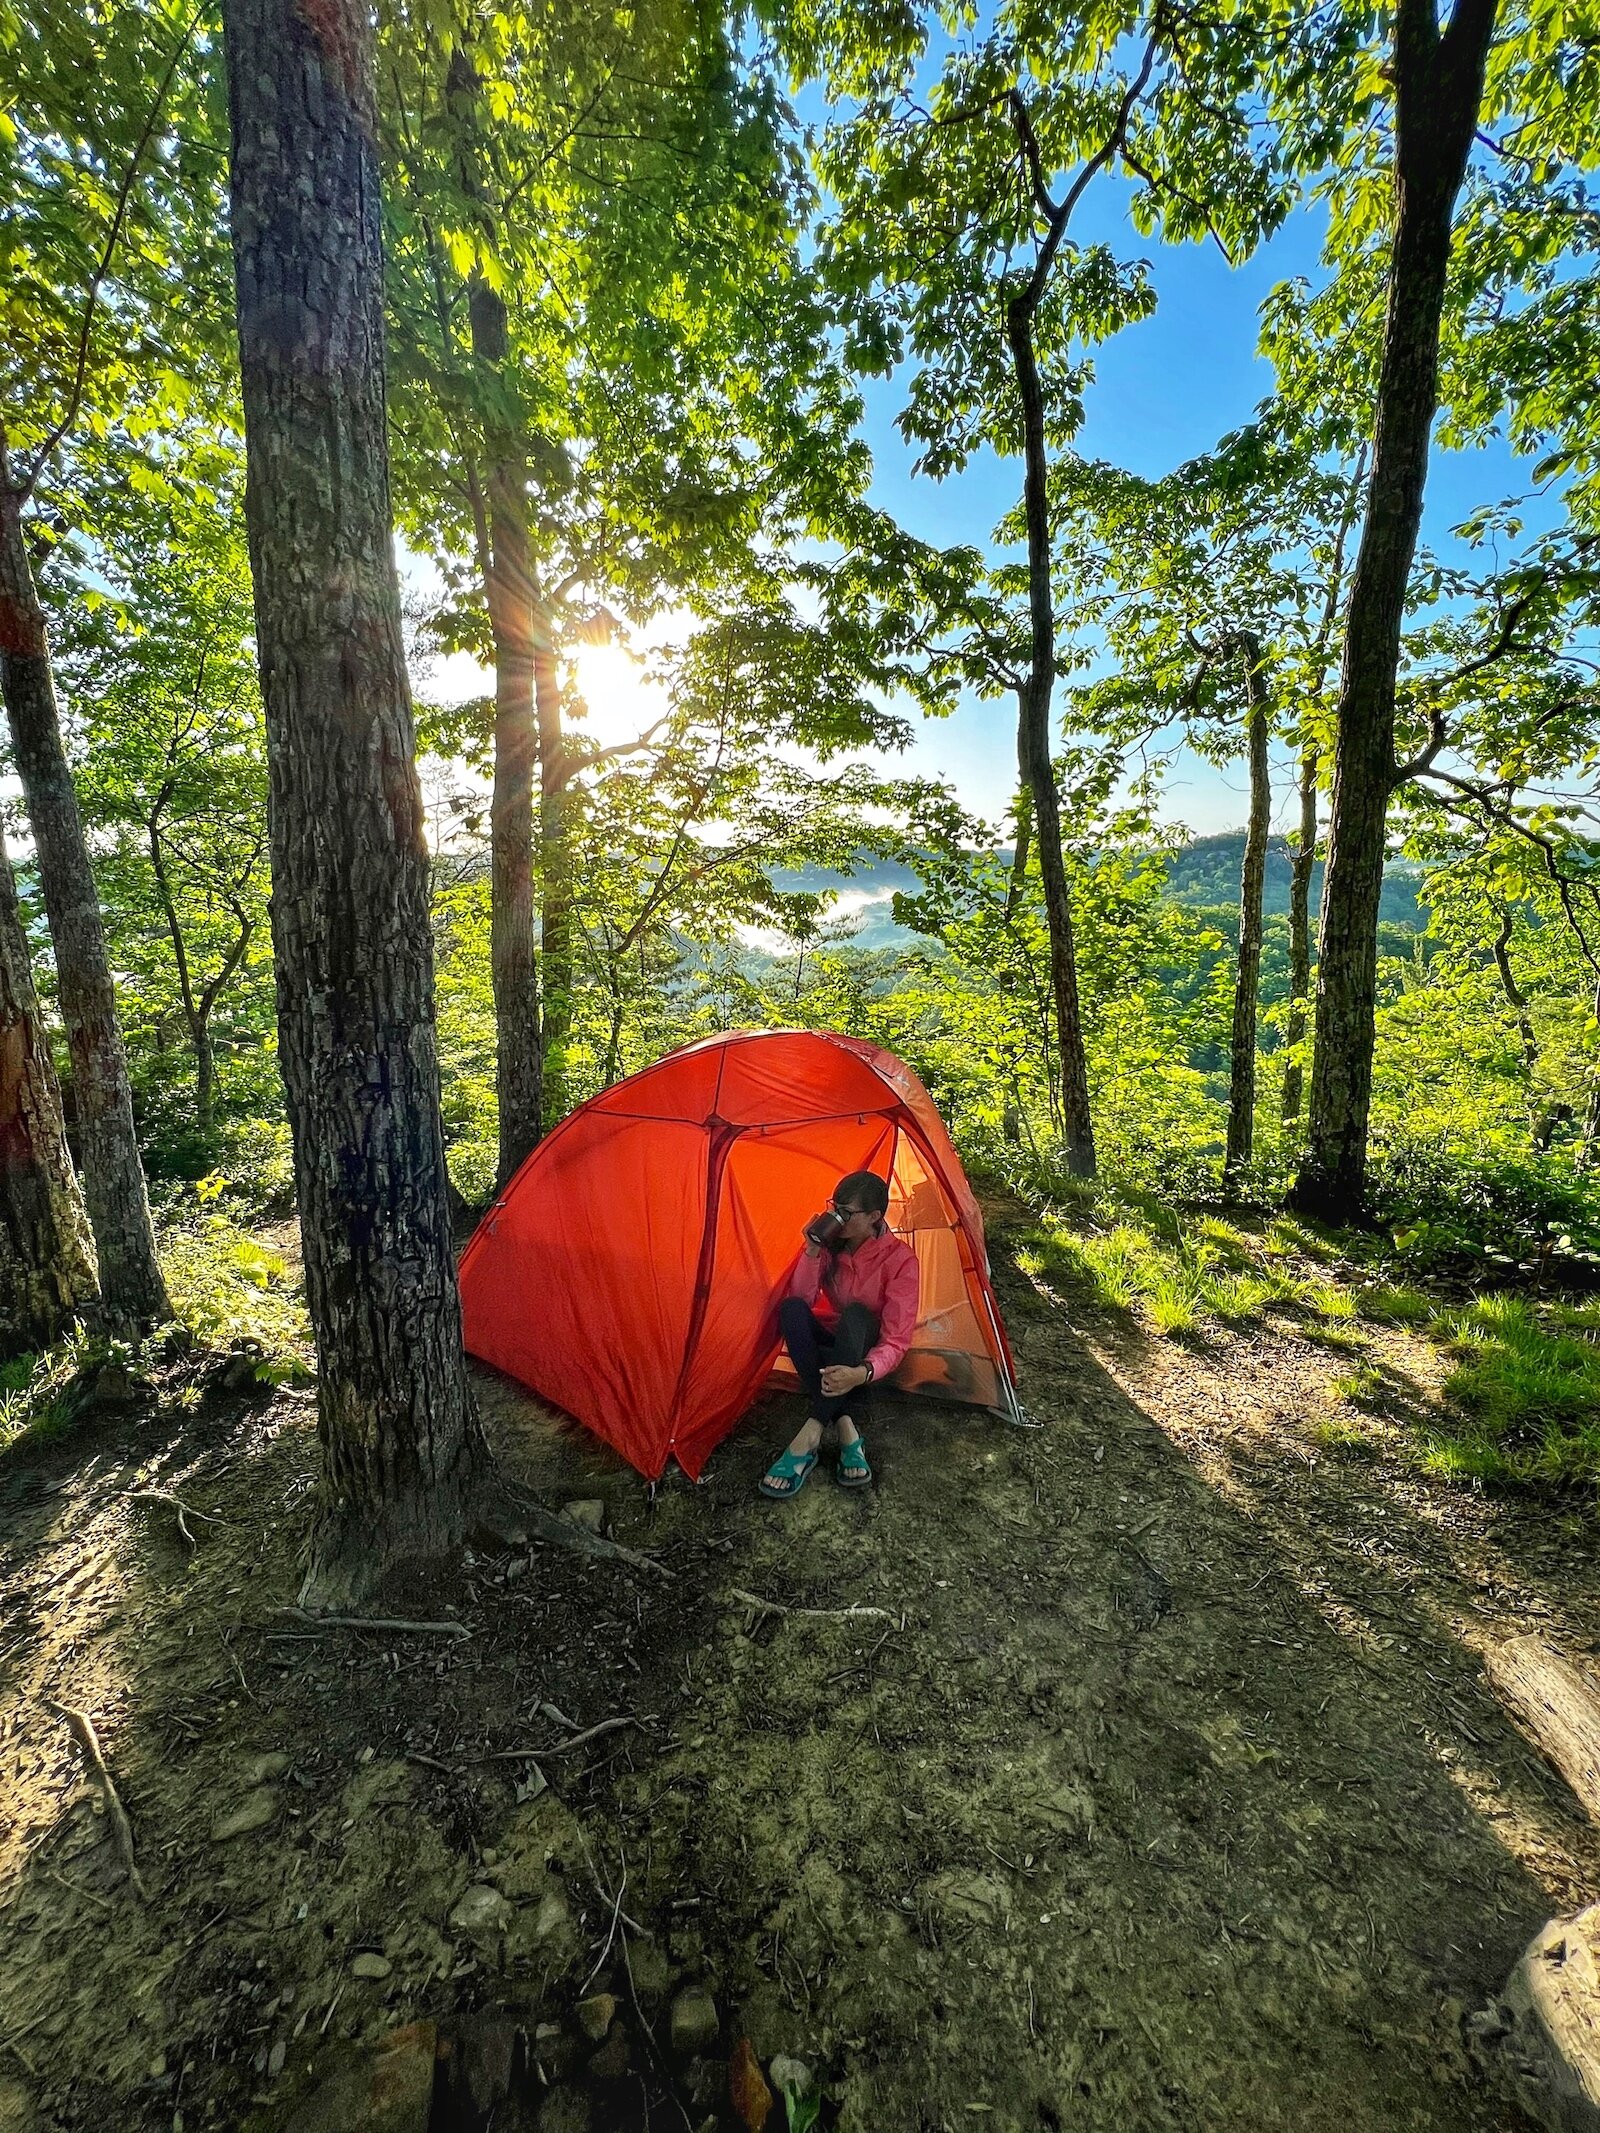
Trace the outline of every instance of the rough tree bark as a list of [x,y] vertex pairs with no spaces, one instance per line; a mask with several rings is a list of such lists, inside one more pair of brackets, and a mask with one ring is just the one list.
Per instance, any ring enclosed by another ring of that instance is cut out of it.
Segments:
[[294,1138],[307,1293],[319,1354],[318,1408],[325,1462],[303,1599],[327,1608],[358,1600],[394,1560],[441,1553],[460,1540],[487,1458],[466,1382],[447,1205],[433,1003],[427,857],[392,546],[385,425],[381,228],[370,16],[356,0],[226,0],[224,22],[231,126],[231,213],[248,469],[247,514],[270,770],[270,820],[281,1059]]
[[16,770],[22,782],[58,974],[58,995],[68,1043],[85,1197],[97,1247],[103,1318],[112,1330],[138,1333],[170,1316],[136,1138],[131,1091],[97,891],[60,729],[45,621],[28,558],[19,494],[13,483],[4,429],[0,426],[0,686],[9,720]]
[[1420,523],[1438,384],[1438,349],[1455,207],[1476,125],[1498,0],[1458,0],[1441,35],[1434,0],[1399,0],[1395,28],[1396,215],[1366,517],[1354,572],[1345,641],[1319,949],[1315,1033],[1306,1154],[1292,1197],[1300,1211],[1338,1224],[1362,1215],[1373,1059],[1377,929],[1389,797],[1395,777],[1395,690],[1406,587]]
[[51,1345],[75,1318],[96,1308],[98,1292],[88,1219],[65,1139],[58,1085],[40,1015],[10,864],[0,835],[0,1360]]
[[1271,707],[1260,642],[1253,633],[1241,631],[1236,646],[1244,666],[1247,695],[1246,734],[1250,800],[1241,881],[1238,954],[1230,1060],[1230,1086],[1224,1176],[1231,1188],[1240,1184],[1252,1158],[1256,1077],[1256,1045],[1265,875],[1270,822],[1269,746]]
[[1284,1039],[1288,1053],[1282,1093],[1282,1118],[1287,1125],[1299,1119],[1304,1087],[1303,1064],[1297,1052],[1305,1038],[1311,962],[1310,891],[1315,864],[1317,835],[1317,798],[1321,751],[1314,737],[1302,738],[1298,775],[1299,815],[1298,838],[1291,866],[1289,906],[1289,1006]]

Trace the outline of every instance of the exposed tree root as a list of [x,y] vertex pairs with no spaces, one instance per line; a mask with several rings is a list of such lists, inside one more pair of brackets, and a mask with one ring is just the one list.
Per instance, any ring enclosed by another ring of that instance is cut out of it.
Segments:
[[114,1841],[125,1868],[130,1885],[141,1902],[148,1902],[148,1895],[136,1862],[131,1826],[105,1761],[93,1723],[85,1712],[61,1706],[46,1700],[46,1707],[68,1724],[91,1766],[102,1791]]

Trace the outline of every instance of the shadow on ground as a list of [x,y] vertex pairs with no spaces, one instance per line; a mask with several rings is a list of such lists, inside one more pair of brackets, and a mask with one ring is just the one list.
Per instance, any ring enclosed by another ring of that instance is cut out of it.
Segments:
[[[470,1637],[329,1631],[286,1618],[314,1446],[303,1404],[133,1418],[8,1478],[0,1763],[14,1805],[0,1839],[0,2127],[285,2127],[331,2065],[401,2021],[504,2013],[528,2040],[528,2097],[493,2120],[565,2133],[649,2124],[734,2127],[726,2067],[737,2040],[803,2061],[825,2096],[823,2124],[868,2133],[955,2128],[1481,2130],[1510,2124],[1463,2054],[1460,2024],[1557,1904],[1594,1880],[1596,1849],[1575,1809],[1493,1704],[1476,1670],[1463,1555],[1418,1485],[1314,1466],[1272,1407],[1276,1349],[1234,1341],[1227,1362],[1184,1356],[1185,1410],[1129,1395],[1118,1360],[1012,1275],[1002,1283],[1038,1431],[1017,1432],[978,1412],[891,1400],[870,1437],[877,1486],[856,1497],[819,1474],[793,1504],[761,1503],[753,1484],[800,1414],[770,1401],[717,1453],[703,1482],[656,1490],[499,1378],[477,1380],[501,1461],[551,1502],[600,1498],[615,1537],[673,1573],[533,1545],[469,1560],[454,1583],[393,1594],[394,1613],[458,1621]],[[130,1811],[152,1901],[132,1902],[68,1735],[43,1699],[93,1710]],[[153,1483],[222,1518],[189,1549],[160,1505],[128,1497]],[[1513,1620],[1539,1580],[1501,1565]]]

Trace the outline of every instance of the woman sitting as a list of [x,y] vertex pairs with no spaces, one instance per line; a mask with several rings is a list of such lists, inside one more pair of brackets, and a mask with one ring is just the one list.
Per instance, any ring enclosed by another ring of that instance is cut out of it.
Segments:
[[831,1207],[840,1226],[826,1246],[805,1231],[805,1247],[794,1268],[780,1311],[780,1326],[787,1350],[810,1402],[809,1419],[759,1483],[761,1494],[781,1501],[798,1493],[814,1468],[826,1424],[836,1422],[840,1447],[835,1479],[844,1487],[865,1487],[872,1476],[857,1420],[865,1411],[869,1386],[892,1373],[904,1357],[917,1322],[920,1268],[914,1250],[886,1227],[889,1187],[877,1173],[861,1171],[840,1180]]

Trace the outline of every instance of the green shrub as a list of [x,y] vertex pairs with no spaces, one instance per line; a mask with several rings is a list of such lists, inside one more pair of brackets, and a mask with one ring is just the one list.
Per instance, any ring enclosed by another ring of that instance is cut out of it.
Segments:
[[302,1296],[282,1256],[224,1211],[202,1208],[165,1230],[160,1240],[163,1269],[177,1319],[204,1345],[220,1347],[251,1340],[261,1346],[265,1375],[289,1379],[309,1373],[313,1359],[311,1332]]

